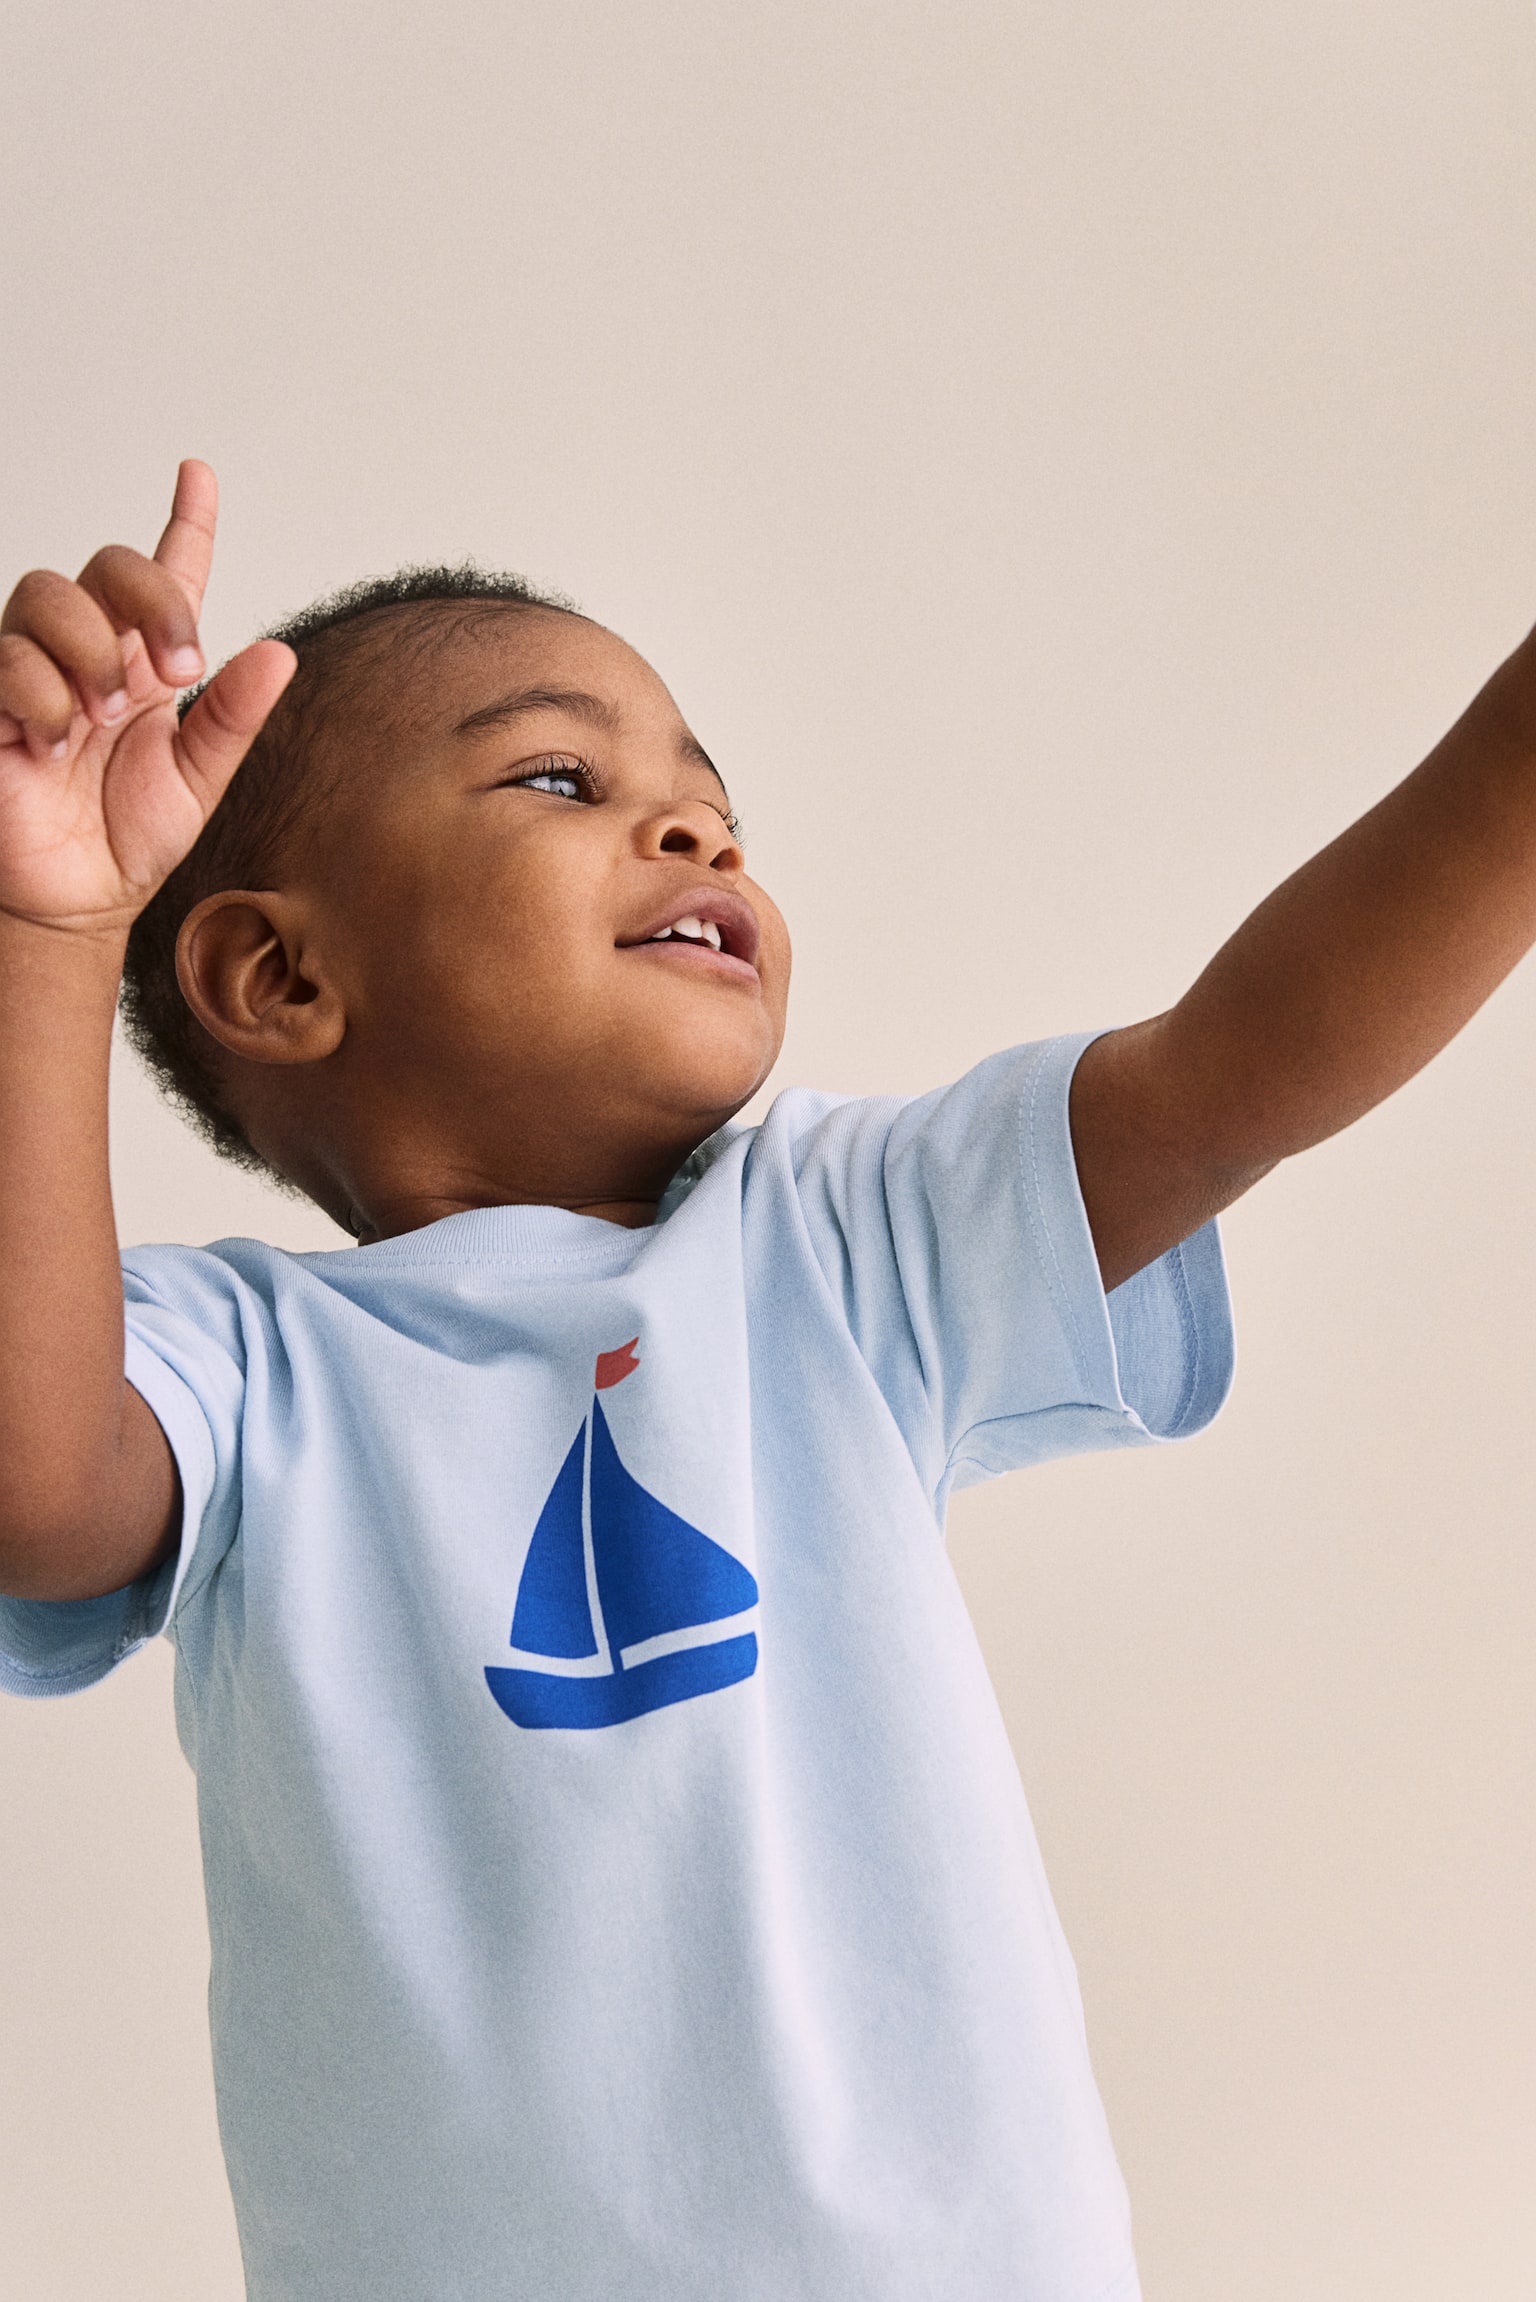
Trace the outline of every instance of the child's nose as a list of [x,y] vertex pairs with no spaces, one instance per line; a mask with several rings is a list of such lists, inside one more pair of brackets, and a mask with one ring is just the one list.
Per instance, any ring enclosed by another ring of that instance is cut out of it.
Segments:
[[740,873],[745,859],[736,833],[712,806],[702,801],[684,801],[647,817],[639,828],[640,851],[649,857],[684,856],[717,873]]

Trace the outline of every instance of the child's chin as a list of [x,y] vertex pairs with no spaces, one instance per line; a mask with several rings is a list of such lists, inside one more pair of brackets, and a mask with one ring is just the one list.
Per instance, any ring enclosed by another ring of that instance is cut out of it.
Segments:
[[636,1068],[657,1105],[681,1113],[707,1115],[712,1128],[748,1101],[770,1071],[776,1050],[759,1044],[750,1047],[702,1046],[653,1048]]

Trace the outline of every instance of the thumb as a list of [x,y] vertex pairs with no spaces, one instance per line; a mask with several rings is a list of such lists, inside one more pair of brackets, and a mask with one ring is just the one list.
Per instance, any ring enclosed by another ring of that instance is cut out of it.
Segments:
[[205,821],[298,667],[293,650],[278,641],[258,641],[228,661],[208,684],[179,728],[175,748],[183,777],[203,808]]

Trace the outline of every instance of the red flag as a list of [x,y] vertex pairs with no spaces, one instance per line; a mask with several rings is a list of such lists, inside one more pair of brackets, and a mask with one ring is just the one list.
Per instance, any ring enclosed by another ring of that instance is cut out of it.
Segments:
[[595,1370],[595,1386],[598,1391],[615,1386],[636,1370],[639,1363],[635,1348],[638,1336],[616,1349],[601,1353],[597,1356]]

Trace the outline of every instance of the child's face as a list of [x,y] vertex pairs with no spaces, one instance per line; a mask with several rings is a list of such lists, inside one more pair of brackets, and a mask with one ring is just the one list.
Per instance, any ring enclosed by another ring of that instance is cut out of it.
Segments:
[[424,651],[405,699],[405,730],[371,740],[329,810],[297,888],[303,972],[345,1024],[309,1071],[306,1123],[339,1137],[327,1158],[371,1234],[468,1205],[517,1199],[603,1209],[656,1194],[683,1155],[744,1103],[770,1071],[781,1044],[790,966],[788,934],[773,902],[747,877],[725,790],[655,672],[613,634],[575,617],[544,612],[497,615]]

